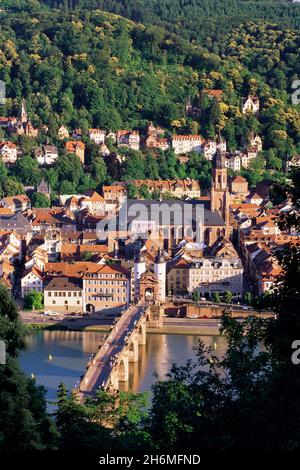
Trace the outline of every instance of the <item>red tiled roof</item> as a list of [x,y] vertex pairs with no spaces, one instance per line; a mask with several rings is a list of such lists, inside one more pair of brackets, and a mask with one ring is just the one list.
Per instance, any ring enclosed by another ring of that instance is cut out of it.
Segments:
[[81,141],[67,141],[65,145],[68,152],[72,152],[73,153],[75,152],[77,147],[83,150],[85,149],[85,144]]

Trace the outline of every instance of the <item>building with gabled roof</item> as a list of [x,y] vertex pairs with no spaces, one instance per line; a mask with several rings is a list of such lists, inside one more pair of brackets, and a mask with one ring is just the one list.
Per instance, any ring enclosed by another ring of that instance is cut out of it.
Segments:
[[69,134],[70,136],[68,129],[63,125],[61,125],[58,130],[58,137],[61,141],[62,140],[69,138]]
[[139,131],[135,130],[131,131],[125,130],[118,130],[116,137],[118,146],[120,146],[129,147],[130,149],[138,151],[140,148],[140,138]]
[[224,91],[220,89],[204,89],[203,92],[204,93],[210,97],[212,99],[218,99],[216,100],[221,101],[223,97]]
[[238,255],[231,242],[224,237],[220,237],[211,247],[188,242],[184,244],[180,244],[179,249],[174,258],[168,263],[167,278],[167,290],[170,295],[192,294],[197,291],[202,296],[209,297],[216,292],[223,294],[227,291],[232,292],[234,296],[238,298],[242,296],[243,292],[243,267]]
[[61,262],[57,263],[48,263],[45,268],[45,275],[47,279],[63,278],[80,280],[82,289],[82,303],[83,311],[92,312],[106,308],[111,308],[127,306],[130,300],[130,271],[122,267],[118,264],[100,264],[89,262],[80,262],[70,263]]
[[21,239],[26,241],[28,244],[32,236],[32,229],[30,224],[26,218],[21,213],[17,213],[12,215],[0,215],[0,231],[15,231]]
[[73,140],[75,141],[68,141],[65,143],[65,147],[68,153],[70,153],[74,154],[79,158],[82,165],[86,164],[85,163],[85,145],[82,141],[78,140]]
[[148,192],[157,191],[162,194],[164,193],[168,193],[174,197],[182,198],[184,197],[192,199],[199,199],[201,196],[201,191],[199,181],[190,179],[164,180],[154,180],[146,179],[144,180],[130,180],[125,183],[126,185],[133,184],[135,188],[139,189],[145,187],[150,191]]
[[34,208],[28,215],[28,219],[31,224],[33,232],[36,233],[46,230],[69,229],[71,230],[76,228],[76,221],[70,212],[62,208],[55,209],[51,208]]
[[248,97],[242,99],[242,110],[243,114],[252,114],[256,116],[259,114],[260,106],[260,102],[258,96],[248,95]]
[[58,158],[58,150],[56,146],[46,144],[48,145],[44,145],[41,147],[36,148],[35,153],[35,157],[37,160],[39,165],[49,166],[54,164]]
[[74,278],[59,276],[61,277],[55,277],[49,281],[44,290],[44,304],[45,310],[47,310],[64,313],[83,313],[83,292],[81,280]]
[[102,192],[104,200],[108,203],[114,204],[118,204],[123,202],[127,196],[127,190],[126,186],[117,184],[112,184],[114,185],[107,186],[103,186],[102,188]]
[[17,161],[18,155],[17,151],[17,147],[13,142],[9,141],[2,141],[0,144],[0,153],[3,163],[7,165],[13,164]]
[[4,208],[9,209],[14,213],[23,212],[31,208],[31,202],[28,196],[26,195],[17,195],[15,196],[9,196],[5,197],[0,200],[0,206]]
[[21,260],[23,252],[23,246],[22,241],[20,237],[15,230],[10,231],[0,231],[0,260],[3,261],[13,262],[17,259]]
[[61,261],[75,260],[82,261],[86,257],[91,257],[90,261],[95,261],[96,258],[97,260],[100,254],[102,256],[108,253],[108,245],[92,244],[82,244],[68,243],[64,242],[61,246]]
[[203,148],[204,140],[202,136],[200,135],[173,135],[171,139],[172,143],[172,150],[173,148],[175,154],[177,155],[184,154],[192,152],[196,152],[199,153],[201,152]]
[[105,143],[106,135],[106,131],[101,129],[96,128],[92,128],[88,130],[89,134],[89,139],[96,143],[98,145],[104,144]]
[[39,183],[36,188],[36,192],[39,193],[44,194],[49,200],[51,196],[51,188],[50,184],[43,179]]
[[23,299],[30,291],[43,292],[43,274],[41,270],[36,266],[34,266],[27,268],[23,273],[21,279],[21,293]]

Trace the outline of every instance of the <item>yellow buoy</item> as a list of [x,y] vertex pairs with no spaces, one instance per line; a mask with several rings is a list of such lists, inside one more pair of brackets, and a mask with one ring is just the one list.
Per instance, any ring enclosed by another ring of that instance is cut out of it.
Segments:
[[54,357],[50,354],[49,353],[48,359],[51,361],[53,358]]

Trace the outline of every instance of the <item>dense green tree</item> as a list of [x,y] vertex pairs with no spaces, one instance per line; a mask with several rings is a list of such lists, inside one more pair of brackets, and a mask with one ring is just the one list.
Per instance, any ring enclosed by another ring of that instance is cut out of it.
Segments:
[[198,291],[194,291],[196,292],[193,292],[192,296],[192,300],[195,302],[199,302],[200,298],[200,293]]
[[20,370],[16,358],[21,350],[25,345],[25,331],[19,318],[16,306],[6,290],[0,286],[0,339],[5,342],[6,348],[6,364],[0,366],[0,447],[2,451],[6,450],[37,450],[54,449],[56,445],[57,433],[53,423],[46,411],[45,389],[42,387],[37,387],[32,379],[25,376]]
[[157,160],[153,155],[149,154],[147,154],[145,160],[145,174],[146,178],[153,180],[155,180],[159,179],[159,169],[158,165]]
[[36,185],[40,182],[41,178],[41,171],[38,166],[37,160],[28,155],[26,155],[21,158],[17,160],[16,164],[13,167],[13,173],[23,184],[28,185]]
[[77,449],[94,450],[102,448],[108,450],[111,448],[110,439],[110,432],[95,422],[90,419],[89,410],[82,404],[80,404],[74,392],[69,393],[63,384],[60,384],[58,391],[57,410],[55,413],[56,422],[60,435],[59,444],[59,448],[65,450],[75,450]]
[[213,292],[212,297],[212,301],[216,303],[220,303],[221,301],[220,293],[218,292]]
[[39,310],[43,309],[43,294],[44,293],[33,290],[29,291],[24,298],[24,308],[28,309],[32,309]]
[[138,191],[136,187],[133,183],[129,182],[127,186],[127,191],[129,200],[130,199],[135,199],[137,197]]
[[130,151],[128,156],[125,161],[123,179],[124,181],[132,179],[145,179],[145,168],[144,159],[142,155],[138,152],[134,151]]
[[225,303],[231,303],[233,299],[233,293],[230,291],[226,291],[224,295],[224,299]]
[[97,183],[97,185],[101,184],[106,181],[107,173],[107,167],[103,158],[99,157],[93,159],[91,166],[91,174],[93,178]]
[[248,291],[248,293],[247,291],[244,295],[244,302],[249,305],[251,305],[253,301],[253,297],[252,293]]
[[66,180],[62,180],[59,186],[59,190],[58,188],[60,194],[76,194],[77,190],[76,189],[76,185],[71,181]]
[[78,184],[80,179],[84,174],[79,158],[73,154],[70,154],[59,157],[56,163],[54,168],[56,169],[58,176],[58,180],[62,181],[66,180],[72,183],[76,187]]
[[32,200],[33,206],[37,208],[45,208],[50,207],[50,201],[48,197],[45,194],[41,193],[34,193]]
[[151,198],[151,194],[146,184],[143,184],[138,190],[139,197],[143,199],[149,199]]

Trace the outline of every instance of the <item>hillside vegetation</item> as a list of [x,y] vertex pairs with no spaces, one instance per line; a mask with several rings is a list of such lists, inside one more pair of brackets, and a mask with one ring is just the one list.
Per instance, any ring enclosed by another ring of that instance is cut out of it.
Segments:
[[122,15],[135,21],[147,24],[155,24],[161,26],[190,40],[196,40],[203,43],[208,38],[215,40],[219,43],[223,41],[224,35],[234,27],[246,21],[257,21],[261,20],[274,22],[283,27],[292,27],[299,30],[300,24],[300,9],[298,5],[286,0],[160,0],[106,0],[44,0],[44,3],[52,7],[57,7],[73,9],[91,9],[98,8]]
[[[37,143],[51,142],[57,144],[57,130],[62,123],[71,129],[97,127],[113,131],[124,128],[144,130],[149,120],[161,125],[170,133],[200,133],[206,138],[213,138],[220,130],[227,141],[229,150],[237,149],[250,132],[258,132],[263,138],[264,152],[253,164],[250,183],[272,174],[274,178],[279,177],[285,157],[299,152],[300,122],[299,106],[292,105],[292,83],[299,78],[299,31],[291,27],[287,29],[270,22],[250,21],[231,28],[220,43],[208,39],[202,44],[189,41],[157,25],[145,25],[105,11],[80,8],[51,9],[37,1],[4,2],[8,10],[0,13],[0,79],[6,83],[8,98],[0,113],[4,115],[17,115],[22,98],[26,99],[30,119],[35,126],[48,125],[48,135],[40,133]],[[241,115],[241,99],[249,94],[258,95],[262,104],[259,118]],[[176,158],[170,157],[173,167],[159,172],[159,177],[198,177],[200,173],[193,168],[193,172],[181,167],[175,169]],[[210,99],[202,93],[202,89],[223,89],[222,102]],[[186,117],[185,109],[188,97],[201,110],[197,117]],[[32,144],[25,143],[21,136],[18,141],[25,155],[32,153]],[[137,171],[138,156],[134,163],[135,174],[141,178],[148,175],[147,171]],[[281,2],[269,2],[271,11]],[[26,183],[21,169],[21,182]],[[90,162],[94,158],[90,152]],[[250,5],[255,2],[242,2]],[[158,173],[156,168],[151,175]],[[285,4],[287,9],[293,6]],[[125,170],[125,176],[131,173]]]

